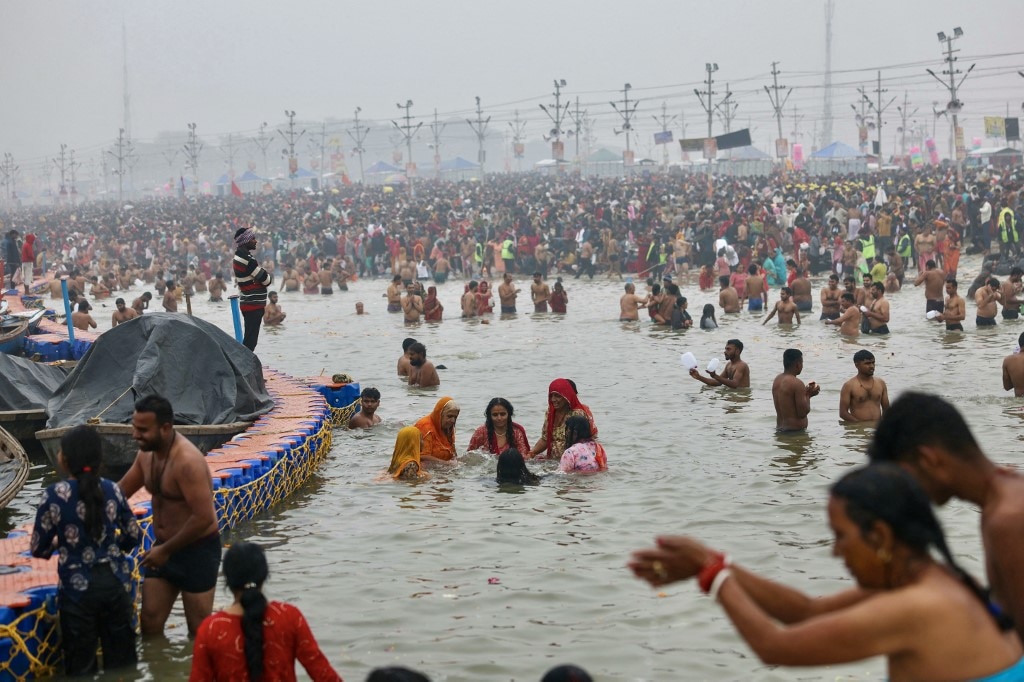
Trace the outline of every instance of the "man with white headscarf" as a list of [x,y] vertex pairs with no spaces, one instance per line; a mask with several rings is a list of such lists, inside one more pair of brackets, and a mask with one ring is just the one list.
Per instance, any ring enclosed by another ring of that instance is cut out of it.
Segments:
[[255,231],[251,228],[239,228],[235,233],[234,240],[237,248],[233,260],[233,268],[234,278],[240,292],[240,309],[244,323],[243,345],[254,352],[256,347],[268,297],[267,290],[273,281],[273,276],[259,265],[252,253],[257,248],[257,239]]

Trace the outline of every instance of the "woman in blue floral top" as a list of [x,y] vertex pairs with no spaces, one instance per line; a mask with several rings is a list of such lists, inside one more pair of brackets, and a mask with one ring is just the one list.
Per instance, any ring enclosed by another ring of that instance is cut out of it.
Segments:
[[58,462],[70,474],[68,480],[53,484],[44,491],[37,513],[31,541],[31,554],[39,558],[49,558],[55,551],[58,555],[58,573],[60,585],[60,622],[66,675],[98,673],[97,644],[102,643],[104,669],[108,669],[136,663],[135,633],[132,624],[130,551],[141,542],[142,533],[126,500],[117,485],[99,475],[103,455],[100,437],[92,427],[83,425],[73,429],[62,438]]

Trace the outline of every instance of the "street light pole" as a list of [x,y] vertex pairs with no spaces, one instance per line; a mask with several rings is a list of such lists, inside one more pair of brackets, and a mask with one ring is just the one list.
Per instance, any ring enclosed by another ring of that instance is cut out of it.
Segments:
[[560,163],[564,158],[564,147],[562,147],[561,138],[562,132],[561,125],[564,117],[570,106],[568,102],[563,106],[561,103],[561,89],[567,86],[566,79],[555,79],[554,84],[555,91],[553,94],[555,98],[555,103],[551,110],[543,104],[538,105],[550,118],[554,125],[550,132],[550,139],[552,139],[552,157],[556,164],[556,173],[561,173]]
[[480,180],[483,184],[485,177],[485,173],[484,168],[485,160],[484,141],[486,133],[486,128],[491,118],[489,115],[486,120],[482,118],[481,98],[476,95],[476,113],[477,115],[475,125],[472,120],[467,119],[467,122],[474,131],[478,140],[478,162],[480,169]]
[[196,123],[192,122],[186,125],[189,129],[188,140],[183,149],[187,159],[186,167],[191,169],[193,176],[194,189],[197,197],[199,195],[198,174],[199,162],[199,158],[203,145],[198,139],[196,133]]
[[399,125],[396,121],[392,121],[393,125],[401,132],[405,140],[407,151],[406,174],[408,188],[410,196],[415,196],[414,183],[414,168],[412,159],[411,142],[415,135],[423,125],[422,121],[418,123],[414,128],[411,124],[411,116],[410,111],[413,104],[413,100],[409,99],[404,105],[400,103],[396,105],[398,109],[404,109],[405,112],[403,117],[405,121],[404,125]]
[[305,133],[304,129],[296,134],[294,120],[297,113],[293,110],[285,110],[285,114],[289,121],[287,134],[279,130],[279,133],[288,145],[286,152],[288,155],[289,176],[291,181],[291,187],[294,191],[296,177],[298,168],[298,161],[295,155],[295,144]]
[[632,154],[630,148],[630,132],[632,128],[630,120],[634,114],[639,103],[636,99],[631,108],[628,94],[632,87],[630,83],[625,83],[622,90],[623,96],[623,109],[619,109],[616,102],[612,101],[610,104],[620,116],[623,120],[623,125],[621,129],[614,129],[615,134],[625,133],[626,139],[626,151],[624,157],[624,173],[628,173],[627,161],[631,164]]
[[962,37],[963,31],[961,27],[955,27],[951,37],[940,31],[937,35],[940,43],[945,43],[945,55],[944,60],[949,66],[942,72],[950,78],[948,84],[930,69],[925,70],[949,91],[950,97],[946,110],[951,115],[955,150],[955,156],[953,160],[955,164],[958,184],[962,184],[963,176],[962,161],[966,151],[963,137],[963,133],[958,124],[958,114],[962,109],[962,105],[957,96],[957,91],[967,77],[974,68],[976,64],[971,65],[958,83],[955,76],[962,72],[954,67],[957,60],[954,54],[960,50],[954,50],[952,46],[953,41]]
[[353,151],[359,156],[360,182],[364,184],[363,161],[363,155],[365,151],[363,147],[363,143],[369,131],[369,127],[360,125],[359,116],[362,108],[357,106],[354,115],[354,129],[346,131],[356,145]]

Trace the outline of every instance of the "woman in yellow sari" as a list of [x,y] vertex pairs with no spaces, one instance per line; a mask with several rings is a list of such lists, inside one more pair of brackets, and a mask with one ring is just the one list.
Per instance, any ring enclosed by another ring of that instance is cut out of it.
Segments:
[[460,411],[458,404],[450,397],[445,396],[438,400],[431,414],[427,415],[416,422],[415,426],[422,435],[423,445],[420,455],[423,460],[451,461],[456,457],[455,440],[455,427]]
[[391,462],[388,473],[394,480],[416,480],[427,477],[426,473],[421,471],[420,457],[421,441],[421,434],[415,426],[403,427],[398,433]]

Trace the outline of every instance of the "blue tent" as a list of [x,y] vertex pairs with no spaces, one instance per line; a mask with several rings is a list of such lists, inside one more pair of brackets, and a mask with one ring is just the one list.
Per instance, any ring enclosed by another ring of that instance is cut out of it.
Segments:
[[365,170],[365,174],[384,174],[401,173],[402,169],[386,163],[382,161],[377,162]]
[[299,168],[294,175],[295,178],[309,178],[318,177],[318,174],[312,172],[308,170],[303,168]]
[[728,160],[771,160],[770,155],[751,145],[749,145],[728,150],[722,153]]
[[479,164],[471,162],[461,157],[456,157],[453,159],[440,162],[440,171],[456,171],[479,170]]
[[[234,179],[236,183],[255,182],[264,182],[264,179],[256,174],[252,170],[248,170],[244,173]],[[225,186],[230,184],[230,180],[227,174],[224,174],[214,183],[219,186]]]
[[865,156],[861,152],[841,142],[835,142],[830,145],[819,150],[811,155],[810,158],[827,159],[835,159],[856,158]]

